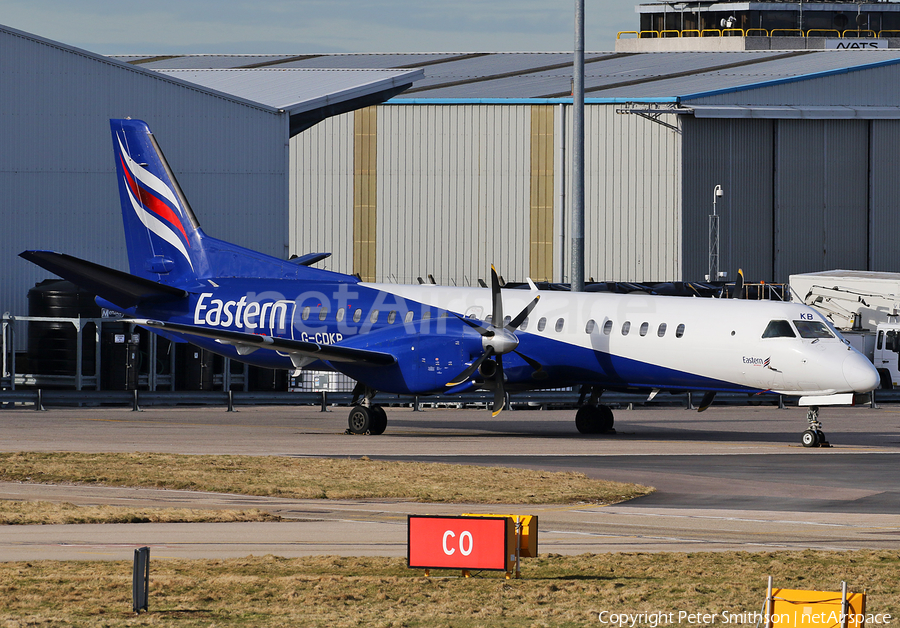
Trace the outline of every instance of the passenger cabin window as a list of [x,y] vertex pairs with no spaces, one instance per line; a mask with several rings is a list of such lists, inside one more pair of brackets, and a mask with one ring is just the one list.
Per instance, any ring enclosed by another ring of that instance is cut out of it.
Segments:
[[379,311],[377,310],[373,310],[370,316],[370,322],[374,324],[375,323],[377,323],[379,316]]
[[641,338],[642,337],[646,336],[649,330],[649,323],[645,322],[641,325],[639,333],[640,333]]
[[819,321],[815,321],[795,320],[794,323],[801,337],[807,339],[833,338],[834,336],[825,324]]
[[761,338],[770,338],[785,337],[794,338],[796,336],[789,322],[785,320],[771,320],[767,326]]
[[564,318],[560,318],[556,321],[555,328],[556,332],[562,332],[565,324]]
[[320,321],[324,321],[327,316],[328,311],[326,307],[322,307],[320,310],[318,317]]
[[504,317],[503,322],[503,326],[505,327],[512,321],[511,316],[508,316],[508,315]]
[[541,317],[538,322],[537,329],[540,333],[541,332],[545,329],[546,323],[546,317]]
[[414,315],[413,311],[407,311],[404,318],[404,322],[407,323],[411,323],[413,320],[413,315]]
[[395,311],[390,311],[388,315],[388,319],[387,320],[388,324],[393,324],[396,320],[397,312]]
[[520,330],[524,331],[528,328],[529,318],[525,317],[522,322],[519,328]]
[[594,331],[596,325],[595,321],[592,319],[587,322],[587,323],[585,327],[585,333],[590,334]]
[[343,308],[339,308],[336,312],[336,321],[339,322],[343,321],[345,316],[345,309]]
[[661,323],[658,328],[657,332],[657,336],[661,338],[665,336],[667,328],[667,324],[665,323]]
[[492,323],[492,314],[488,314],[484,319],[485,323],[490,324]]
[[303,308],[302,312],[301,317],[304,321],[308,319],[310,314],[310,308],[311,307],[307,306]]
[[422,320],[427,320],[431,319],[431,314],[430,310],[425,310],[427,311],[423,312]]
[[612,320],[608,320],[604,323],[603,330],[603,334],[606,335],[610,335],[611,332],[614,325]]
[[630,321],[626,321],[625,323],[624,321],[621,331],[622,335],[625,336],[629,334],[631,325]]
[[679,324],[676,329],[676,338],[681,338],[684,334],[685,329],[685,325],[683,324]]
[[361,320],[362,311],[359,307],[358,309],[354,311],[353,315],[352,320],[357,323]]

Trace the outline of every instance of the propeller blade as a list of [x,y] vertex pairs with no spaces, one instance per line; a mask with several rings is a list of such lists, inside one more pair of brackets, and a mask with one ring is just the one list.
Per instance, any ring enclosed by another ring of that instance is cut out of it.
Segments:
[[524,360],[535,371],[531,377],[537,380],[544,379],[548,376],[543,370],[542,365],[535,360],[515,350],[514,353]]
[[744,298],[743,290],[744,284],[744,276],[741,268],[740,270],[739,268],[732,298]]
[[702,412],[706,410],[712,403],[716,394],[716,391],[709,391],[703,397],[698,408],[698,412]]
[[475,320],[456,315],[459,319],[473,328],[479,332],[483,336],[491,337],[495,335],[494,331],[490,329],[485,327]]
[[504,327],[512,332],[520,326],[526,317],[528,317],[531,312],[537,304],[540,299],[540,295],[538,295],[512,320]]
[[491,266],[492,282],[492,316],[491,320],[493,325],[498,327],[502,327],[503,315],[503,310],[502,299],[500,289],[500,284],[497,272],[493,265]]
[[496,358],[497,368],[494,377],[495,390],[494,391],[494,399],[492,409],[492,417],[496,417],[503,409],[505,405],[504,376],[503,372],[502,355],[497,354]]
[[459,385],[469,380],[472,375],[476,372],[483,362],[490,358],[494,353],[493,348],[489,346],[485,350],[483,354],[478,358],[464,371],[450,382],[446,384],[447,387],[451,387]]

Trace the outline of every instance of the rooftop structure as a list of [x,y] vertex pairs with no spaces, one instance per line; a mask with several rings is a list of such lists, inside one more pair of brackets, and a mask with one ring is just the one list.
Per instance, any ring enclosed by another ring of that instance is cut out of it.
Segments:
[[883,1],[846,2],[831,0],[805,2],[767,1],[731,2],[677,2],[669,0],[638,5],[635,10],[639,15],[639,30],[618,33],[616,51],[703,50],[807,49],[846,48],[850,49],[900,47],[900,3]]

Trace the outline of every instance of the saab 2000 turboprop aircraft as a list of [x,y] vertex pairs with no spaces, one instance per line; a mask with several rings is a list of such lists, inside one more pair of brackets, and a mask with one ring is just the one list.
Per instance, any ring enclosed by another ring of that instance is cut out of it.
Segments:
[[[110,120],[131,274],[55,252],[26,250],[21,256],[97,294],[97,302],[172,340],[189,342],[230,358],[269,368],[333,369],[357,380],[360,402],[351,409],[349,421],[351,432],[382,434],[387,424],[385,410],[371,402],[377,391],[405,394],[458,393],[475,389],[494,390],[493,414],[503,409],[507,393],[529,389],[583,386],[592,391],[590,402],[577,411],[576,426],[583,433],[609,432],[614,424],[611,409],[596,403],[602,390],[646,391],[652,399],[659,391],[705,391],[701,409],[707,408],[716,392],[775,393],[807,397],[805,406],[852,403],[853,394],[872,391],[880,381],[874,366],[850,345],[813,309],[797,303],[605,293],[540,292],[530,280],[531,291],[502,290],[492,268],[492,288],[474,288],[366,283],[353,276],[307,267],[311,255],[294,262],[282,260],[205,235],[148,126],[140,120]],[[814,406],[802,442],[811,447],[824,441]]]

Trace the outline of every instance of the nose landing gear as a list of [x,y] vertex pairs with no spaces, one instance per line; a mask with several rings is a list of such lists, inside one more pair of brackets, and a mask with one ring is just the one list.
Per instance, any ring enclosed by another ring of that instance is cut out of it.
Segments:
[[822,425],[818,419],[818,414],[819,410],[818,406],[810,406],[808,410],[807,417],[809,428],[802,433],[801,442],[803,446],[808,448],[815,447],[829,447],[831,446],[826,439],[825,435],[821,429]]

